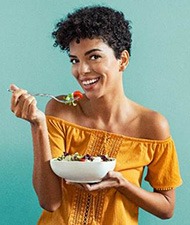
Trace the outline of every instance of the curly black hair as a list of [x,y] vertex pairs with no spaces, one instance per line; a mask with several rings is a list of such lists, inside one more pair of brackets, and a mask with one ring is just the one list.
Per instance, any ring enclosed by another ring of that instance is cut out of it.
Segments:
[[103,6],[89,6],[80,8],[74,11],[74,13],[69,13],[66,18],[67,19],[62,19],[56,24],[55,29],[52,33],[52,36],[55,40],[54,47],[60,46],[61,50],[69,52],[69,43],[75,39],[79,43],[81,39],[89,38],[90,39],[96,38],[100,38],[113,49],[116,58],[119,59],[123,50],[127,50],[130,56],[131,54],[131,41],[132,43],[130,28],[131,30],[130,21],[125,19],[123,13],[115,10],[111,8]]

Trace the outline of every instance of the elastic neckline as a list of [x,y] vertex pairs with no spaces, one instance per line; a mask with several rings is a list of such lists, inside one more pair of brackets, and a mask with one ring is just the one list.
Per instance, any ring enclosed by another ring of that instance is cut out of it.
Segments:
[[101,133],[110,135],[111,136],[120,137],[129,140],[144,143],[146,142],[151,143],[166,143],[171,141],[172,139],[172,138],[170,135],[168,138],[161,140],[156,139],[152,139],[138,138],[125,135],[114,133],[108,131],[92,128],[87,127],[71,122],[65,120],[54,116],[46,115],[47,120],[49,118],[54,120],[61,121],[65,124],[72,127],[87,131],[92,131]]

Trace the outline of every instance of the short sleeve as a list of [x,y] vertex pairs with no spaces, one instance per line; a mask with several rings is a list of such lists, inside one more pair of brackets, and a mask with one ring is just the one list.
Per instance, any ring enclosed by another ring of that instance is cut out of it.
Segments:
[[179,167],[177,154],[174,142],[171,137],[167,142],[159,143],[154,144],[154,153],[151,162],[148,166],[147,176],[146,174],[145,180],[148,181],[153,188],[161,190],[166,190],[173,189],[181,185],[182,183],[182,179],[181,179]]
[[49,140],[52,154],[52,157],[55,158],[61,156],[65,150],[64,138],[65,134],[64,133],[64,129],[61,125],[57,120],[53,119],[50,117],[46,116],[46,121],[48,129],[49,136]]

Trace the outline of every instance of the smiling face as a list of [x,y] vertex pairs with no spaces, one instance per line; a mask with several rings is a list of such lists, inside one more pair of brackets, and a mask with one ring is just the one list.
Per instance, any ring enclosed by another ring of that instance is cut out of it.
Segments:
[[72,64],[72,72],[75,77],[85,92],[86,96],[89,98],[93,98],[93,97],[97,98],[109,93],[113,93],[118,91],[118,87],[121,87],[122,81],[122,71],[124,70],[121,66],[121,60],[116,58],[113,51],[103,40],[95,38],[96,39],[80,39],[80,43],[77,43],[75,40],[70,43],[70,60]]

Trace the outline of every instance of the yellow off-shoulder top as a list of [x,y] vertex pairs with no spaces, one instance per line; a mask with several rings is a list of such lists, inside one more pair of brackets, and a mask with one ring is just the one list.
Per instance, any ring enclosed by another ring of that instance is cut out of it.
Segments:
[[[145,178],[153,188],[157,189],[166,190],[175,188],[181,185],[182,181],[180,174],[175,146],[171,137],[165,140],[152,140],[135,138],[108,132],[102,130],[92,129],[68,122],[52,116],[47,116],[47,121],[50,143],[53,157],[58,157],[65,151],[71,154],[77,152],[80,154],[88,154],[93,155],[102,154],[106,154],[117,159],[115,170],[121,173],[128,180],[137,186],[141,186],[144,168],[147,167],[147,173]],[[44,210],[38,222],[38,225],[53,225],[57,224],[62,225],[124,225],[128,224],[133,225],[138,225],[138,206],[129,200],[117,190],[112,188],[96,192],[88,192],[80,189],[73,185],[68,185],[63,182],[62,188],[63,196],[62,205],[54,212],[48,212]]]

